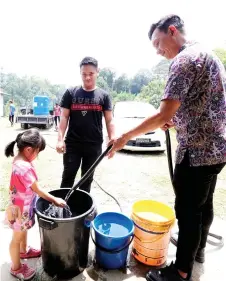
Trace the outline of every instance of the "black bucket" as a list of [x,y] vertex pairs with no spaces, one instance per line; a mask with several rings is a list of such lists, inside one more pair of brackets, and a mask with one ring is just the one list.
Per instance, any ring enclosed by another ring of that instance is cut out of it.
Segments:
[[[87,265],[88,259],[89,242],[90,234],[90,222],[96,217],[96,208],[94,204],[93,199],[89,193],[81,190],[75,190],[69,199],[68,204],[72,213],[72,218],[56,218],[48,217],[43,214],[43,211],[47,209],[50,203],[42,198],[39,198],[36,203],[36,209],[35,209],[38,219],[40,233],[42,254],[43,267],[46,273],[53,277],[56,276],[59,278],[67,279],[72,278],[82,272]],[[51,191],[50,193],[57,197],[64,198],[69,190],[68,188]]]

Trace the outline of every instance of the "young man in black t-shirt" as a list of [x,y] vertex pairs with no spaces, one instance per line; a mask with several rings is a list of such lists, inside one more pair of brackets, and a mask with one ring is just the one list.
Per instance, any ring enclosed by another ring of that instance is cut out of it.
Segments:
[[[62,177],[61,188],[71,188],[73,185],[75,177],[81,164],[81,171],[83,176],[102,152],[103,133],[102,122],[102,117],[104,116],[109,139],[113,140],[115,132],[113,120],[111,100],[107,92],[101,89],[96,86],[96,81],[98,73],[98,63],[96,59],[89,57],[85,57],[80,64],[80,69],[83,85],[80,87],[76,87],[67,89],[62,98],[61,103],[62,112],[59,126],[57,147],[56,148],[59,153],[64,153],[63,159],[64,169]],[[80,188],[90,193],[91,184],[93,180],[93,174],[89,178]],[[68,126],[67,134],[65,138],[65,132]]]

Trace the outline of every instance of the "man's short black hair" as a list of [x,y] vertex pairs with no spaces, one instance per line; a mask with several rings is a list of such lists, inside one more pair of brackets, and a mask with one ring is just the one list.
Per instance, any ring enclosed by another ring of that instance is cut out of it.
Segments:
[[162,18],[156,23],[154,23],[152,24],[148,34],[150,40],[152,40],[152,36],[155,30],[158,29],[163,32],[167,33],[170,25],[174,25],[182,34],[185,34],[184,23],[184,21],[177,15],[168,15]]
[[80,68],[84,65],[91,65],[97,68],[98,68],[98,62],[95,58],[91,57],[87,57],[83,58],[83,59],[80,63]]

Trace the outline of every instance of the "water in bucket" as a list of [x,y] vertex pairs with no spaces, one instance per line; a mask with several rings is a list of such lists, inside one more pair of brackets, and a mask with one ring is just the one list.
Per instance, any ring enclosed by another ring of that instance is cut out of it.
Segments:
[[115,237],[119,237],[128,235],[129,231],[126,227],[120,224],[114,223],[101,223],[103,224],[99,224],[97,228],[100,232],[106,235]]
[[45,210],[43,212],[44,215],[49,217],[56,218],[69,218],[73,216],[72,212],[71,211],[69,206],[67,204],[64,208],[55,206],[54,204],[49,204],[48,208]]

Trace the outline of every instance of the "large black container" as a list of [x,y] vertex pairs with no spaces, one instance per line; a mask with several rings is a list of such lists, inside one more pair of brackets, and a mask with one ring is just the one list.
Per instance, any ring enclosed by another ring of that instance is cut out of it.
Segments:
[[[47,217],[42,212],[48,208],[49,202],[41,198],[37,200],[35,209],[38,219],[41,240],[42,258],[44,270],[51,276],[56,276],[59,278],[69,279],[77,275],[87,266],[88,258],[89,241],[90,233],[90,222],[96,217],[96,208],[90,194],[80,190],[75,190],[69,199],[68,202],[73,215],[72,217],[63,219]],[[53,195],[64,199],[69,190],[69,188],[55,190],[50,192]]]

